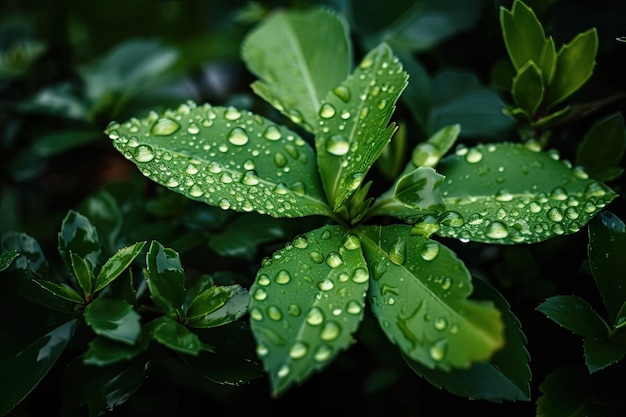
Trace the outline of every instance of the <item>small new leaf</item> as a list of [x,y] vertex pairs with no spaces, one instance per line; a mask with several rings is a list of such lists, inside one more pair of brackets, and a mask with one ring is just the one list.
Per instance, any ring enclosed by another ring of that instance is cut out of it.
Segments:
[[94,293],[104,288],[112,282],[126,270],[143,249],[146,242],[142,241],[118,250],[102,267],[99,272],[94,285]]
[[247,291],[238,285],[232,285],[228,286],[213,286],[206,289],[195,297],[188,307],[185,313],[186,323],[188,327],[201,328],[209,328],[218,326],[235,321],[247,313],[249,300]]
[[369,276],[358,237],[337,226],[326,226],[299,236],[264,262],[250,290],[250,325],[257,343],[257,352],[270,378],[273,395],[278,396],[293,385],[304,381],[314,372],[328,366],[341,350],[346,349],[353,343],[352,335],[357,329],[363,317]]
[[532,9],[519,0],[515,0],[510,11],[503,7],[500,8],[500,23],[506,48],[515,70],[519,71],[528,61],[541,62],[540,60],[546,39],[543,28]]
[[75,278],[83,292],[83,297],[86,299],[91,297],[92,292],[94,275],[90,266],[83,258],[71,251],[70,252],[70,256],[71,264],[74,274]]
[[255,211],[275,217],[297,217],[311,215],[327,215],[331,212],[325,200],[316,164],[315,154],[312,148],[297,134],[260,116],[230,107],[213,107],[207,104],[199,106],[192,102],[187,102],[175,110],[167,110],[161,115],[154,113],[143,119],[132,119],[122,124],[112,122],[106,130],[114,145],[123,155],[136,164],[142,173],[154,181],[191,199],[201,201],[211,205],[242,212]]
[[179,312],[184,300],[185,290],[184,286],[185,282],[185,275],[177,252],[170,248],[166,248],[158,242],[153,241],[146,256],[146,280],[152,298],[156,306],[164,313]]
[[516,104],[525,111],[529,118],[533,116],[543,101],[545,89],[541,70],[533,61],[529,61],[519,69],[516,76],[513,79],[512,90],[512,94]]
[[433,168],[427,167],[420,167],[400,178],[396,184],[394,190],[394,197],[407,207],[425,210],[434,211],[442,209],[443,205],[438,187],[439,188],[445,179],[445,177],[437,173]]

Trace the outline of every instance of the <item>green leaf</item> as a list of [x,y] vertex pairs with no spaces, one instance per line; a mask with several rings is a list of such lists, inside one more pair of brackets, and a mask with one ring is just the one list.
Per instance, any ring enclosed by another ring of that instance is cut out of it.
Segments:
[[396,51],[403,65],[404,70],[408,73],[410,81],[401,97],[403,104],[409,109],[410,113],[417,125],[423,129],[426,125],[431,107],[431,100],[433,96],[433,82],[428,72],[422,63],[410,54]]
[[500,6],[500,23],[503,34],[504,43],[512,63],[516,70],[520,70],[528,61],[541,62],[540,58],[543,50],[546,38],[543,28],[532,9],[519,0],[515,0],[510,11]]
[[444,181],[445,177],[437,173],[433,168],[427,167],[420,167],[400,178],[395,185],[394,190],[394,197],[407,207],[425,210],[437,210],[443,208],[443,203],[438,189]]
[[60,284],[40,279],[33,279],[38,285],[52,294],[60,298],[79,304],[83,304],[85,301],[81,295],[73,288],[66,284]]
[[411,160],[412,166],[407,168],[405,172],[412,169],[422,167],[435,167],[439,161],[451,148],[456,141],[461,131],[461,127],[458,123],[441,128],[426,140],[416,145],[412,152]]
[[207,289],[200,293],[190,304],[186,312],[187,326],[195,328],[208,328],[220,326],[237,320],[245,315],[248,311],[249,296],[247,290],[237,285],[232,285],[228,286],[215,286]]
[[441,160],[437,167],[438,172],[447,178],[440,190],[447,212],[440,215],[441,226],[437,232],[441,236],[458,238],[487,243],[510,244],[539,242],[556,236],[577,232],[595,215],[616,197],[616,193],[604,184],[589,178],[582,169],[572,169],[569,162],[560,160],[556,152],[537,152],[521,144],[511,143],[499,143],[460,149]]
[[330,211],[326,203],[318,173],[313,149],[295,133],[260,116],[230,107],[212,107],[207,104],[199,106],[189,101],[175,110],[167,110],[160,115],[153,113],[141,120],[132,119],[123,124],[111,123],[106,130],[114,145],[124,156],[133,161],[144,174],[154,181],[191,199],[201,201],[211,205],[243,212],[255,211],[275,217],[299,217],[309,215],[328,215]]
[[48,158],[68,152],[73,149],[88,145],[100,139],[100,131],[93,129],[78,129],[74,130],[66,129],[65,131],[52,133],[40,136],[36,140],[32,145],[32,150],[37,156]]
[[152,339],[148,337],[143,337],[134,345],[130,345],[126,343],[121,343],[106,337],[96,337],[89,342],[87,351],[82,355],[83,363],[102,367],[112,365],[122,361],[127,361],[134,358],[147,349]]
[[10,266],[14,260],[20,256],[19,252],[16,250],[6,250],[8,251],[3,251],[0,255],[0,272],[10,267]]
[[360,247],[359,238],[338,226],[326,226],[296,237],[293,242],[275,253],[263,263],[250,290],[250,325],[257,344],[257,352],[270,378],[272,393],[277,397],[291,386],[304,381],[314,373],[329,365],[338,354],[353,343],[352,335],[357,329],[363,317],[369,274]]
[[87,299],[91,297],[93,285],[94,276],[91,268],[87,261],[78,255],[71,251],[70,252],[71,265],[74,272],[74,276],[79,285],[83,292],[83,298]]
[[261,79],[251,84],[254,92],[271,104],[294,122],[303,126],[311,132],[317,127],[318,113],[322,100],[331,89],[341,82],[348,76],[351,65],[352,53],[348,27],[342,18],[330,10],[322,9],[315,9],[308,11],[278,11],[266,18],[263,23],[253,30],[244,41],[241,48],[242,58],[251,72]]
[[586,337],[584,340],[585,362],[590,373],[596,372],[622,360],[626,353],[626,350],[622,347],[608,340],[602,338]]
[[196,355],[206,348],[200,340],[197,335],[188,330],[186,327],[169,317],[165,316],[155,320],[153,330],[153,338],[161,344],[175,351],[185,354],[192,355]]
[[539,305],[536,309],[558,324],[578,335],[590,338],[601,337],[607,337],[609,333],[609,326],[593,308],[590,304],[580,297],[572,295],[559,295],[550,298]]
[[109,256],[121,245],[118,245],[119,234],[124,220],[119,206],[112,194],[104,190],[100,190],[90,195],[85,199],[81,203],[78,211],[88,218],[98,231],[102,245],[103,253]]
[[107,286],[123,273],[141,252],[147,242],[143,241],[120,249],[111,257],[107,260],[100,270],[94,284],[94,292],[101,290]]
[[30,393],[48,373],[58,360],[72,338],[77,324],[77,319],[72,319],[39,338],[13,356],[6,358],[0,362],[0,379],[3,383],[3,389],[0,398],[0,415],[6,415]]
[[588,234],[589,243],[588,248],[588,257],[592,275],[611,319],[615,324],[619,323],[620,311],[626,299],[626,278],[623,273],[626,269],[626,226],[623,221],[610,211],[602,211],[597,217],[590,222]]
[[537,64],[539,68],[542,75],[543,81],[544,86],[550,85],[553,81],[556,70],[557,58],[558,58],[556,50],[554,41],[552,37],[548,37],[548,38],[544,40],[544,44],[540,55]]
[[506,341],[505,346],[494,354],[488,361],[475,363],[468,369],[453,369],[447,372],[435,369],[429,369],[415,361],[405,358],[410,367],[418,374],[425,377],[432,384],[437,387],[443,388],[455,395],[472,399],[483,399],[495,402],[507,401],[529,401],[531,396],[530,386],[531,374],[529,365],[530,357],[526,347],[526,339],[520,328],[520,322],[510,310],[510,306],[504,297],[485,281],[480,279],[476,279],[472,281],[475,286],[472,294],[473,298],[492,300],[503,314],[505,329],[504,337]]
[[61,230],[58,234],[58,250],[66,266],[70,267],[71,263],[70,252],[73,252],[88,262],[91,271],[93,272],[97,264],[98,266],[101,251],[98,233],[96,229],[85,216],[73,210],[69,210],[62,222]]
[[32,237],[24,233],[16,232],[7,232],[2,235],[0,248],[8,253],[15,251],[20,255],[12,261],[12,269],[20,270],[34,278],[47,278],[51,276],[49,265],[43,252],[38,242]]
[[560,103],[582,87],[592,75],[599,43],[597,30],[593,28],[579,34],[571,41],[560,48],[558,52],[556,70],[552,84],[549,87],[547,93],[547,104],[551,107]]
[[500,312],[492,303],[467,299],[473,288],[469,272],[453,252],[438,242],[419,236],[411,235],[411,227],[406,225],[366,226],[357,230],[361,239],[367,264],[371,266],[373,279],[368,294],[372,310],[390,341],[398,346],[403,354],[429,368],[447,371],[456,368],[469,368],[473,363],[486,360],[504,345],[503,325]]
[[328,93],[319,111],[319,121],[315,141],[318,165],[328,200],[335,212],[361,184],[367,173],[389,141],[395,130],[395,124],[388,125],[390,118],[394,111],[396,102],[407,84],[407,75],[402,69],[401,63],[385,43],[369,52],[352,74],[343,82]]
[[596,122],[585,135],[582,140],[577,149],[576,156],[576,164],[583,166],[590,176],[599,180],[605,181],[614,179],[623,172],[623,168],[618,166],[624,155],[624,151],[626,147],[626,133],[623,115],[618,112],[610,115]]
[[141,336],[141,326],[139,314],[134,310],[132,305],[123,300],[115,299],[104,299],[100,298],[93,301],[86,306],[84,316],[85,321],[92,329],[96,334],[110,339],[116,341],[130,345],[135,345]]
[[184,286],[185,282],[185,275],[177,252],[170,248],[166,248],[157,241],[152,241],[148,252],[146,256],[146,280],[152,298],[158,309],[165,313],[179,312],[184,300],[185,290]]
[[515,103],[520,107],[525,110],[530,119],[536,112],[543,101],[545,89],[542,77],[541,69],[536,65],[534,61],[528,61],[525,65],[520,68],[513,80],[512,89],[512,93]]

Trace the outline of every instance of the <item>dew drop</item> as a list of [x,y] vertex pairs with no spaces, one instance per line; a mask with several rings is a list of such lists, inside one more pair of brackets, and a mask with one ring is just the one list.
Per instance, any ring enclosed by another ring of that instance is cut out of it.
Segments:
[[334,94],[344,102],[349,102],[351,95],[350,90],[346,87],[341,85],[336,87],[332,90]]
[[441,331],[445,330],[447,328],[448,324],[447,320],[443,317],[438,317],[440,318],[436,318],[433,322],[433,325],[436,330]]
[[257,279],[257,283],[262,286],[266,286],[270,284],[271,282],[269,276],[265,274],[260,274]]
[[354,270],[352,277],[352,281],[356,283],[363,283],[367,282],[369,278],[369,274],[367,270],[363,268],[359,267]]
[[566,191],[562,188],[558,187],[551,191],[550,197],[551,199],[559,201],[563,201],[567,199],[568,196]]
[[316,326],[321,324],[324,320],[324,316],[322,310],[318,307],[312,307],[307,314],[305,319],[307,323],[313,326]]
[[368,55],[362,60],[359,66],[362,69],[367,69],[371,67],[373,65],[374,61],[373,57],[372,57]]
[[289,188],[292,192],[298,195],[303,196],[305,195],[305,187],[304,183],[300,181],[295,181]]
[[392,262],[397,265],[403,265],[405,261],[406,257],[406,243],[404,239],[398,238],[394,243],[389,251],[389,257]]
[[432,241],[424,244],[424,245],[420,250],[420,255],[423,259],[427,261],[431,261],[435,259],[437,257],[439,253],[440,247],[438,243],[434,241]]
[[231,106],[227,108],[224,114],[224,118],[228,120],[233,121],[237,120],[241,117],[241,113],[236,108]]
[[309,253],[309,258],[314,262],[318,264],[322,263],[324,260],[324,258],[322,254],[316,251],[313,251]]
[[189,190],[189,194],[193,197],[197,198],[203,195],[204,193],[200,187],[196,184],[194,184]]
[[323,240],[327,240],[331,238],[331,234],[330,230],[324,230],[324,231],[321,236],[322,241]]
[[254,170],[256,167],[254,161],[253,161],[250,159],[249,159],[245,161],[243,165],[244,169],[249,170]]
[[490,223],[487,229],[486,235],[490,238],[495,239],[505,239],[508,235],[508,231],[506,227],[503,223],[497,221],[493,221],[495,222]]
[[280,270],[275,277],[274,281],[278,284],[282,284],[283,285],[288,283],[291,279],[291,277],[289,273],[285,270]]
[[334,135],[327,139],[326,144],[326,151],[331,154],[337,156],[342,156],[348,153],[350,147],[348,139],[342,135]]
[[447,343],[448,343],[446,339],[441,339],[437,341],[430,347],[429,352],[430,356],[434,361],[439,362],[444,359],[447,352]]
[[217,174],[222,172],[222,168],[220,164],[218,162],[214,161],[210,163],[208,167],[209,172],[216,174]]
[[501,189],[496,192],[495,199],[498,201],[505,202],[512,201],[513,199],[513,195],[506,190],[505,189]]
[[287,186],[283,183],[279,183],[274,187],[273,191],[275,194],[282,195],[288,194],[289,190]]
[[301,123],[303,122],[303,118],[301,113],[297,110],[295,109],[291,109],[288,113],[288,115],[291,121],[297,124]]
[[342,264],[343,260],[341,256],[338,252],[332,251],[331,251],[326,258],[326,264],[332,268],[336,268]]
[[271,319],[275,321],[278,321],[282,319],[282,313],[279,307],[274,305],[268,307],[267,312],[267,316]]
[[274,155],[274,162],[276,166],[280,168],[284,167],[287,163],[287,159],[285,155],[284,154],[280,152],[276,152]]
[[327,119],[331,118],[335,115],[336,111],[334,107],[329,103],[323,103],[321,107],[319,112],[319,116],[322,118]]
[[468,163],[473,164],[480,162],[483,158],[483,156],[482,152],[475,148],[470,148],[465,155],[465,159]]
[[360,303],[354,300],[352,300],[348,302],[346,309],[347,313],[355,315],[361,313],[362,309],[362,307]]
[[549,219],[555,222],[559,222],[563,220],[563,214],[558,208],[554,207],[548,211],[547,215]]
[[220,181],[225,184],[227,184],[232,183],[233,179],[232,178],[229,174],[225,173],[220,177]]
[[246,132],[243,128],[237,127],[233,129],[232,129],[227,138],[230,143],[236,146],[242,146],[248,143],[249,138]]
[[332,321],[328,321],[323,325],[320,335],[320,339],[326,341],[331,341],[337,339],[341,332],[341,327],[336,322]]
[[307,238],[305,236],[299,235],[301,236],[297,236],[293,241],[294,248],[295,247],[299,249],[303,249],[307,248],[309,243]]
[[289,351],[289,356],[293,359],[299,359],[305,356],[308,352],[308,345],[301,341],[296,341]]
[[342,246],[348,250],[355,250],[361,247],[360,241],[358,237],[357,236],[352,234],[348,234],[344,240],[343,244],[344,245]]
[[327,278],[323,280],[318,284],[318,288],[322,291],[329,291],[333,289],[334,287],[334,283],[329,279]]
[[288,314],[294,317],[296,317],[300,316],[301,312],[301,309],[299,305],[295,304],[291,303],[293,304],[289,304],[287,311]]
[[241,180],[242,184],[246,185],[251,186],[259,184],[260,181],[258,177],[255,173],[254,171],[248,171],[242,176]]
[[224,210],[228,210],[231,206],[231,204],[229,200],[224,198],[225,199],[221,199],[218,203],[219,207]]
[[277,376],[280,378],[284,378],[287,377],[288,374],[289,376],[290,370],[288,365],[282,365],[277,372]]
[[197,167],[195,166],[196,165],[190,164],[186,167],[185,172],[190,175],[195,175],[198,171]]
[[271,125],[266,128],[266,129],[263,134],[263,136],[267,139],[271,141],[275,141],[281,138],[282,135],[280,131],[276,126],[272,125]]
[[193,123],[190,123],[187,129],[187,132],[192,135],[195,135],[199,133],[200,131],[200,129],[198,125],[192,122]]
[[257,308],[254,308],[250,310],[250,318],[256,321],[260,321],[264,318],[263,317],[261,310]]
[[362,182],[364,178],[364,174],[362,173],[356,173],[349,176],[346,180],[346,184],[347,188],[351,191],[358,189]]
[[327,361],[331,356],[333,351],[332,352],[332,348],[326,345],[322,345],[317,348],[315,353],[314,355],[314,359],[319,362]]
[[157,136],[167,136],[172,134],[176,132],[181,126],[175,121],[169,118],[159,118],[156,122],[151,129],[151,134]]
[[135,151],[135,155],[134,159],[138,162],[148,162],[153,160],[155,156],[153,149],[149,146],[145,145],[140,145],[142,146],[137,147]]
[[414,149],[412,153],[412,162],[415,166],[420,167],[434,167],[439,160],[439,150],[432,144],[428,142],[424,142],[417,145]]
[[449,211],[442,214],[440,218],[441,224],[451,227],[459,227],[464,224],[464,220],[461,214],[453,211]]
[[253,297],[256,301],[263,301],[266,299],[267,299],[268,294],[267,293],[263,288],[259,288],[254,292]]

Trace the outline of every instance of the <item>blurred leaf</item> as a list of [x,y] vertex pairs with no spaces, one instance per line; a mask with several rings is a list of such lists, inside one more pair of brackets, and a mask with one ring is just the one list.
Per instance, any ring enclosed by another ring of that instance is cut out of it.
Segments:
[[295,133],[260,116],[247,111],[240,111],[232,107],[212,107],[208,103],[200,106],[188,101],[175,110],[167,110],[160,115],[154,112],[144,119],[132,119],[120,125],[114,122],[109,125],[106,132],[113,141],[113,145],[127,158],[133,161],[144,174],[154,181],[193,200],[201,201],[210,205],[242,212],[255,211],[275,217],[298,217],[310,215],[329,214],[315,162],[315,155],[312,147]]
[[446,237],[465,238],[475,241],[503,244],[511,244],[539,242],[553,237],[577,232],[582,227],[616,197],[616,193],[604,184],[591,179],[581,170],[573,169],[568,161],[560,160],[555,153],[537,152],[521,144],[504,142],[497,144],[480,145],[469,148],[463,147],[441,160],[437,166],[438,172],[447,178],[440,188],[443,201],[448,211],[442,214],[443,220],[453,217],[458,220],[446,225],[443,221],[437,234]]
[[[416,4],[414,0],[400,0],[392,2],[381,0],[371,0],[364,2],[361,0],[348,0],[347,3],[348,16],[350,17],[350,26],[356,31],[363,35],[372,34],[383,30],[387,27],[393,25],[395,21],[410,18],[416,13]],[[423,4],[419,4],[420,9]]]
[[58,234],[58,251],[68,269],[71,265],[70,252],[74,252],[88,262],[90,270],[93,272],[96,265],[99,265],[99,260],[101,252],[100,243],[97,231],[85,216],[73,210],[69,210],[62,222],[61,230]]
[[344,19],[329,9],[315,9],[307,11],[278,11],[269,16],[248,35],[241,47],[241,54],[250,71],[260,79],[252,84],[253,91],[293,121],[311,131],[317,128],[318,114],[322,100],[330,90],[346,78],[350,69],[352,56],[351,45],[346,24]]
[[140,317],[130,304],[123,300],[115,299],[101,299],[94,300],[86,306],[84,314],[85,321],[97,335],[105,337],[112,340],[131,345],[135,345],[141,336],[141,328]]
[[291,244],[273,254],[258,271],[255,282],[250,289],[250,326],[257,343],[257,351],[270,380],[272,394],[277,397],[295,384],[305,381],[316,372],[328,366],[342,350],[347,349],[352,343],[354,333],[363,317],[365,297],[369,276],[358,238],[340,226],[328,225],[296,237]]
[[146,241],[138,242],[130,246],[119,249],[112,257],[107,260],[100,270],[94,284],[94,288],[93,291],[96,292],[102,289],[108,285],[114,280],[126,269],[127,269],[144,248]]
[[186,327],[169,317],[164,316],[155,320],[153,330],[153,338],[160,343],[168,348],[181,353],[189,355],[197,355],[203,350],[210,350],[209,346],[203,344],[200,340],[197,335],[188,330]]
[[530,120],[534,115],[543,101],[545,89],[543,84],[541,71],[533,61],[528,61],[528,63],[520,68],[517,74],[513,79],[512,94],[516,104],[526,111]]
[[57,156],[75,149],[95,142],[102,139],[101,133],[94,129],[84,129],[82,130],[66,130],[62,132],[57,132],[44,135],[37,138],[33,143],[31,147],[32,151],[38,156],[47,158]]
[[219,255],[251,260],[256,256],[258,246],[264,243],[273,242],[279,239],[286,237],[286,226],[282,220],[262,215],[249,214],[238,217],[228,224],[224,230],[220,233],[212,235],[209,241],[209,245]]
[[624,124],[624,119],[621,113],[613,113],[608,116],[596,122],[585,135],[577,149],[576,156],[576,164],[583,166],[590,176],[603,181],[608,181],[616,178],[623,173],[623,168],[618,166],[624,155],[624,151],[626,147],[626,132]]
[[20,256],[19,252],[16,250],[7,250],[9,251],[4,251],[0,253],[0,272],[8,268],[14,260]]
[[123,220],[122,214],[117,202],[111,193],[103,189],[95,192],[82,201],[79,207],[78,211],[84,215],[96,228],[102,244],[105,256],[111,256],[113,252],[118,246],[119,234],[122,226]]
[[436,210],[444,207],[440,195],[439,188],[445,179],[445,177],[437,173],[433,168],[427,167],[419,167],[413,171],[399,178],[394,187],[394,197],[407,207],[428,210]]
[[19,270],[33,278],[50,278],[51,274],[49,266],[45,256],[38,242],[30,236],[24,233],[10,231],[2,235],[0,248],[4,251],[17,251],[20,255],[12,261],[12,268]]
[[166,248],[158,242],[153,241],[146,256],[146,279],[151,296],[158,309],[164,313],[168,314],[179,312],[184,300],[184,293],[185,275],[177,252],[170,248]]
[[507,300],[483,279],[473,279],[474,289],[472,293],[472,299],[492,300],[502,313],[505,327],[505,336],[506,343],[502,349],[498,351],[486,362],[475,363],[468,369],[453,369],[447,372],[429,369],[415,361],[405,358],[412,369],[419,375],[424,377],[435,386],[442,388],[458,396],[469,398],[474,400],[481,399],[499,403],[503,400],[512,401],[529,401],[531,397],[530,385],[531,371],[529,366],[530,356],[526,348],[526,338],[520,327],[520,322],[511,311]]
[[586,337],[584,340],[585,362],[590,373],[596,372],[622,360],[626,353],[626,349],[608,340],[601,338]]
[[414,120],[421,129],[425,128],[427,123],[428,117],[431,108],[433,81],[423,64],[410,54],[397,51],[397,54],[401,61],[404,69],[408,73],[409,81],[401,97],[403,104],[408,107]]
[[559,295],[550,298],[539,305],[536,309],[558,324],[578,335],[588,338],[607,337],[609,332],[609,328],[607,324],[588,302],[578,296],[570,295]]
[[206,289],[195,298],[190,304],[186,314],[186,319],[189,320],[188,326],[195,328],[210,328],[220,326],[237,320],[242,317],[248,312],[249,296],[247,290],[237,285],[231,285],[227,286],[219,286]]
[[592,274],[610,318],[614,323],[618,323],[620,309],[626,300],[626,278],[623,273],[626,269],[626,257],[622,255],[626,252],[626,226],[622,220],[610,211],[602,211],[595,219],[590,222],[588,232],[589,243],[588,248],[588,256]]
[[441,128],[426,140],[420,143],[413,149],[411,158],[412,168],[427,167],[435,167],[441,158],[450,150],[457,139],[461,131],[461,125],[455,124]]
[[74,272],[74,276],[79,286],[83,292],[83,298],[87,299],[91,297],[93,285],[94,276],[89,264],[81,257],[70,250],[71,265]]
[[560,48],[558,54],[556,70],[553,81],[547,91],[547,105],[552,106],[560,103],[582,87],[592,75],[595,64],[595,59],[599,44],[597,30],[594,28],[579,34],[571,41]]
[[6,415],[30,393],[48,373],[58,360],[73,336],[78,320],[73,319],[58,327],[34,341],[28,346],[12,357],[0,359],[0,379],[3,383],[3,391],[0,397],[0,415]]
[[59,117],[73,119],[83,121],[91,121],[89,111],[88,105],[83,98],[80,91],[76,86],[66,81],[56,85],[47,86],[41,89],[31,98],[19,103],[18,108],[21,111],[27,113],[39,113]]

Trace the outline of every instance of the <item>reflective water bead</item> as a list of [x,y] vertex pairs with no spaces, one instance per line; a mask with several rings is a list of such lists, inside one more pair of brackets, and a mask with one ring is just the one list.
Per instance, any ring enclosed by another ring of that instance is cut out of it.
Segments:
[[350,100],[351,96],[350,90],[346,87],[341,85],[336,87],[332,90],[334,94],[344,102],[346,102],[346,103]]
[[483,156],[482,152],[475,148],[470,148],[465,155],[465,159],[468,163],[473,164],[480,162],[483,158]]
[[336,112],[335,108],[329,103],[325,103],[320,107],[319,116],[325,119],[328,119],[334,116]]
[[487,229],[486,234],[489,238],[496,239],[505,239],[508,235],[508,231],[506,227],[503,223],[496,221],[489,223]]
[[338,252],[332,251],[331,251],[326,258],[326,264],[332,268],[336,268],[342,264],[343,260],[341,256]]
[[271,141],[275,141],[281,138],[282,135],[280,131],[277,126],[271,125],[266,128],[266,129],[263,134],[263,136],[267,139]]
[[307,314],[305,319],[308,324],[315,326],[320,325],[324,320],[324,315],[322,311],[319,307],[312,307]]
[[363,268],[359,267],[354,270],[352,277],[352,281],[356,283],[363,283],[367,282],[369,278],[369,274],[367,270]]
[[274,305],[268,307],[267,312],[267,316],[271,319],[275,321],[278,321],[282,319],[282,313],[279,307]]
[[138,147],[137,147],[135,151],[135,154],[134,159],[138,162],[143,162],[143,163],[152,161],[154,159],[155,155],[154,151],[153,150],[150,146],[146,145],[142,145]]
[[329,291],[333,289],[334,287],[334,283],[329,279],[327,278],[318,283],[318,288],[322,291]]
[[394,243],[389,251],[389,258],[394,264],[399,265],[403,265],[405,261],[406,257],[406,242],[403,238],[398,238]]
[[169,118],[159,118],[156,122],[151,129],[151,134],[157,136],[168,136],[176,132],[180,128],[180,124],[173,120]]
[[299,249],[303,249],[307,248],[309,243],[307,238],[306,237],[301,235],[302,236],[297,236],[293,241],[294,248],[295,247]]
[[434,241],[432,241],[424,244],[424,245],[420,250],[420,255],[423,259],[427,261],[431,261],[435,259],[437,257],[439,253],[440,247],[438,243]]
[[275,277],[274,281],[278,284],[282,284],[283,285],[288,283],[291,279],[291,275],[285,270],[280,270]]
[[324,324],[320,333],[320,339],[326,341],[331,341],[336,339],[340,335],[341,331],[341,327],[335,321],[329,321]]
[[331,154],[337,156],[342,156],[346,154],[349,150],[350,145],[348,140],[345,136],[341,135],[334,135],[327,139],[326,144],[326,151]]
[[242,146],[248,143],[249,138],[248,135],[244,129],[239,127],[235,127],[237,128],[232,129],[227,138],[230,143],[236,146]]
[[301,341],[296,341],[289,351],[289,356],[294,359],[298,359],[304,357],[308,352],[308,345]]
[[233,121],[238,120],[241,116],[241,114],[239,110],[238,111],[235,107],[229,106],[226,110],[224,114],[224,118],[228,120]]

